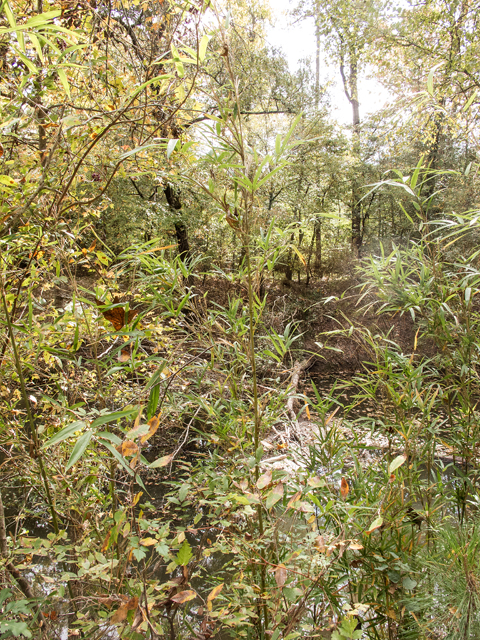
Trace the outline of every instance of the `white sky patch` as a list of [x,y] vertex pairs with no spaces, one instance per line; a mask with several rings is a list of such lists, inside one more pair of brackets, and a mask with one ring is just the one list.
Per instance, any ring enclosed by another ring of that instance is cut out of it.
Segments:
[[[294,7],[288,0],[271,0],[272,14],[274,18],[274,25],[267,29],[267,37],[270,44],[282,50],[285,54],[292,72],[299,68],[302,59],[310,58],[313,71],[315,63],[315,31],[313,18],[294,23],[294,18],[287,13]],[[331,103],[332,114],[339,124],[348,125],[352,122],[352,111],[343,89],[338,66],[327,61],[323,47],[321,51],[320,76],[320,85],[331,83],[328,89]],[[367,78],[363,75],[359,82],[360,117],[362,118],[382,108],[388,101],[391,96],[379,82],[372,78]]]

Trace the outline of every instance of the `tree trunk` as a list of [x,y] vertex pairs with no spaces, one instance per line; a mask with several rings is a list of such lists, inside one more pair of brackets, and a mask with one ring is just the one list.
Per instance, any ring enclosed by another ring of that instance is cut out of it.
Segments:
[[[177,219],[174,223],[179,255],[183,262],[188,265],[191,261],[192,258],[189,244],[187,228],[185,224],[181,219]],[[179,211],[182,209],[182,205],[179,192],[170,183],[165,187],[164,191],[167,202],[171,209],[175,211]]]
[[[358,63],[356,51],[349,51],[349,75],[348,80],[345,74],[343,59],[340,68],[340,70],[346,96],[350,103],[352,108],[353,142],[353,154],[358,160],[360,156],[360,118],[358,94]],[[351,212],[351,230],[352,228],[351,239],[352,249],[355,256],[359,257],[363,239],[362,235],[362,224],[361,207],[359,203],[360,196],[355,176],[352,181]]]

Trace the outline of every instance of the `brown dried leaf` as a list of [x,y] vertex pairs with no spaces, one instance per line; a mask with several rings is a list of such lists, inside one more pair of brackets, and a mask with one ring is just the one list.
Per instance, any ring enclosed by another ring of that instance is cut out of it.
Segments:
[[193,599],[197,596],[196,592],[192,590],[185,590],[171,597],[170,599],[174,602],[178,604],[182,604]]
[[141,452],[137,451],[136,455],[132,458],[129,464],[129,466],[131,469],[135,469],[136,466],[140,459],[140,453]]
[[349,486],[347,481],[344,476],[341,479],[341,485],[340,490],[341,494],[344,499],[346,498],[349,492]]
[[258,478],[256,485],[258,489],[262,489],[269,485],[271,483],[272,479],[272,469],[268,469],[265,473]]
[[113,530],[110,530],[107,534],[104,540],[103,544],[101,548],[101,552],[104,553],[108,550],[109,545],[111,532]]
[[124,621],[127,617],[128,611],[132,610],[136,610],[138,606],[138,597],[132,597],[131,599],[121,605],[118,610],[114,613],[110,621],[114,624],[120,623]]
[[121,449],[120,453],[124,456],[129,456],[134,454],[138,452],[138,446],[134,441],[130,440],[124,440],[126,441],[122,442]]
[[314,545],[317,550],[321,553],[325,552],[326,548],[324,539],[322,535],[318,535],[316,539]]
[[302,494],[301,490],[300,492],[299,490],[289,501],[287,505],[287,509],[290,508],[292,508],[294,504],[295,503],[299,500]]
[[286,582],[287,572],[286,568],[284,564],[279,564],[281,565],[278,565],[275,571],[275,579],[277,586],[277,587],[282,588]]
[[158,429],[160,422],[159,417],[153,416],[148,422],[149,429],[147,433],[141,437],[141,442],[142,444],[146,442],[151,436],[153,436]]

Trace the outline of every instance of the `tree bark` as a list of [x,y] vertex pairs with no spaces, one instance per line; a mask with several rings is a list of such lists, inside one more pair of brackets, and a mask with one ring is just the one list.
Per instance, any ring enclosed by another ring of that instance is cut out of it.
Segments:
[[[340,66],[340,71],[346,96],[350,103],[352,108],[353,142],[353,155],[358,159],[360,155],[360,116],[358,94],[358,66],[357,55],[355,51],[349,51],[349,75],[348,80],[345,74],[345,70],[343,60]],[[356,257],[360,257],[360,251],[363,240],[361,208],[358,186],[355,177],[352,181],[351,208],[351,241],[353,253]]]
[[[185,224],[181,219],[177,219],[174,223],[174,225],[180,258],[188,265],[192,259],[191,251],[188,238],[188,232]],[[182,204],[178,190],[169,183],[165,188],[164,191],[167,202],[171,209],[175,211],[180,211],[182,208]]]

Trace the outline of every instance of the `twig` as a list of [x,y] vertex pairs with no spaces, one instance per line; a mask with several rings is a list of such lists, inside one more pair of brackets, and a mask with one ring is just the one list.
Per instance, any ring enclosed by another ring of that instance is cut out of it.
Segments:
[[169,468],[168,475],[170,475],[173,461],[178,452],[179,452],[185,443],[187,439],[189,432],[190,427],[195,419],[199,412],[201,407],[199,407],[191,419],[187,426],[185,434],[183,440],[172,455],[172,459],[171,459]]

